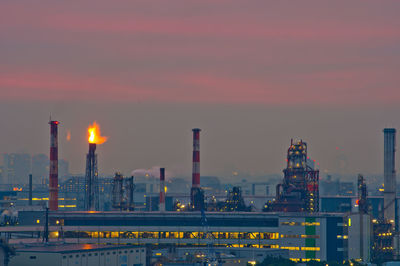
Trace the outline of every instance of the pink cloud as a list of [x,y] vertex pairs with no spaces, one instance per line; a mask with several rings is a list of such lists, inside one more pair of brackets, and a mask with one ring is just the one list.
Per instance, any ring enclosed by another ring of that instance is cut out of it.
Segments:
[[167,6],[162,2],[155,6],[143,2],[121,1],[114,3],[98,0],[94,6],[89,0],[78,4],[62,2],[45,1],[41,4],[10,1],[3,3],[0,9],[0,33],[3,37],[0,45],[2,61],[0,68],[0,89],[3,100],[12,99],[95,99],[125,101],[206,102],[225,103],[300,104],[347,104],[361,100],[367,103],[393,103],[399,100],[400,96],[396,89],[399,83],[398,70],[400,32],[398,28],[400,21],[396,12],[397,2],[387,1],[387,6],[371,1],[362,1],[362,6],[340,1],[325,5],[316,1],[309,5],[297,4],[290,2],[241,4],[228,1],[218,2],[208,0],[203,2],[171,0]]
[[[62,75],[50,72],[46,73],[41,72],[31,73],[14,73],[0,74],[0,85],[4,99],[23,100],[71,100],[134,101],[174,102],[213,103],[223,102],[230,103],[289,104],[318,104],[363,103],[393,103],[400,100],[400,93],[391,85],[383,89],[374,87],[385,79],[384,73],[378,73],[375,82],[357,82],[365,76],[377,74],[368,70],[359,72],[349,72],[333,71],[324,73],[290,77],[285,82],[273,80],[247,80],[242,78],[226,77],[204,74],[178,75],[174,76],[168,75],[155,77],[158,81],[154,84],[165,84],[162,88],[148,82],[146,77],[135,84],[107,77],[89,77],[69,75]],[[381,93],[377,95],[373,93],[378,89]],[[309,88],[303,91],[304,86]],[[375,96],[371,98],[371,92]]]

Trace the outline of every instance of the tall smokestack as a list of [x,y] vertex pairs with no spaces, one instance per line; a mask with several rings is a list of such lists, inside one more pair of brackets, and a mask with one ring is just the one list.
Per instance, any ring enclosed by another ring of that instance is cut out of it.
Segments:
[[204,209],[204,193],[201,188],[200,185],[200,133],[201,129],[197,128],[193,128],[195,129],[192,129],[193,133],[193,154],[192,177],[191,200],[191,209],[193,210],[200,211]]
[[386,128],[383,130],[384,134],[384,218],[388,221],[394,225],[395,221],[395,211],[396,189],[396,184],[395,161],[395,157],[396,135],[396,129],[392,128]]
[[159,211],[165,211],[165,168],[160,168],[160,187],[159,204]]
[[193,156],[192,175],[192,188],[200,188],[200,133],[201,129],[197,128],[193,129],[192,128],[193,134]]
[[59,121],[49,121],[50,127],[50,154],[49,177],[49,208],[52,212],[58,210],[58,127]]
[[98,175],[97,160],[97,156],[95,152],[96,150],[96,143],[89,143],[89,151],[87,155],[86,166],[85,187],[86,185],[85,202],[85,209],[88,211],[93,211],[98,210],[99,206],[98,183]]
[[107,141],[108,137],[101,136],[100,129],[99,125],[95,121],[94,123],[88,127],[88,133],[89,151],[86,158],[86,163],[85,186],[85,209],[88,211],[98,211],[100,206],[99,190],[98,173],[97,156],[95,152],[96,150],[97,144],[101,144]]

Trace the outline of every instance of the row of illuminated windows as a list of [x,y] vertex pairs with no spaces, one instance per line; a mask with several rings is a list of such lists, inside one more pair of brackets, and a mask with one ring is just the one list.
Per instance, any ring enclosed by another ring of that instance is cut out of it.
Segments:
[[312,260],[314,261],[318,261],[319,263],[320,259],[311,259],[307,258],[309,259],[301,258],[291,258],[289,259],[297,263],[300,262],[308,262]]
[[320,223],[318,222],[300,222],[302,223],[298,222],[281,222],[281,225],[294,226],[320,226]]
[[279,248],[284,249],[295,251],[320,251],[320,247],[306,247],[290,246],[288,247],[282,246]]
[[281,234],[280,237],[281,238],[309,238],[318,239],[321,237],[318,235],[285,235]]
[[[75,238],[79,237],[84,238],[141,238],[148,239],[146,238],[155,239],[207,239],[205,238],[214,239],[250,239],[258,240],[273,239],[279,239],[279,233],[273,232],[156,232],[150,231],[140,232],[122,231],[124,232],[112,231],[67,231],[62,233],[63,237],[70,238]],[[51,236],[58,237],[60,232],[52,232]]]
[[[46,197],[42,197],[44,198],[32,198],[33,201],[47,201],[50,199]],[[58,198],[59,201],[74,201],[77,199],[75,198]],[[28,198],[21,198],[18,200],[25,200],[23,201],[27,200],[26,201],[30,199]]]

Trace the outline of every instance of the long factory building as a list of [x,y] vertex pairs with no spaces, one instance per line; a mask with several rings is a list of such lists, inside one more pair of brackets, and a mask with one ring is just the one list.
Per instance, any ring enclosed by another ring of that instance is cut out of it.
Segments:
[[[341,261],[349,259],[361,259],[369,262],[370,254],[370,219],[368,215],[335,213],[318,213],[314,214],[300,213],[285,213],[281,212],[271,213],[239,212],[235,213],[209,212],[202,214],[198,212],[59,212],[49,212],[49,232],[50,240],[60,240],[70,243],[93,243],[98,244],[105,243],[122,244],[153,245],[159,247],[166,245],[173,245],[185,247],[192,246],[205,246],[211,243],[216,247],[249,248],[278,250],[287,250],[291,260],[298,261],[318,260],[325,261]],[[30,225],[42,226],[45,218],[44,212],[27,212],[20,214],[20,225],[1,229],[7,232],[18,231],[18,227],[26,227]],[[13,239],[19,241],[22,239]]]

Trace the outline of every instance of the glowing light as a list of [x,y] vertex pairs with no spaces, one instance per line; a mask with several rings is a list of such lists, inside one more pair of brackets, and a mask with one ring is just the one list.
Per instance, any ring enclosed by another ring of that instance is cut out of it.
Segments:
[[66,140],[69,141],[71,140],[71,131],[69,130],[67,130],[67,133]]
[[93,124],[89,126],[88,131],[88,139],[89,143],[100,144],[101,144],[107,141],[108,137],[101,136],[100,130],[100,126],[95,122],[93,122]]

